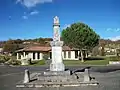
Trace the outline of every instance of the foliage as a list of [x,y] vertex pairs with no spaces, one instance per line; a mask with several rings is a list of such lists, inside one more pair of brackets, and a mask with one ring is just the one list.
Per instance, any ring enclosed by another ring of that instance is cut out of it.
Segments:
[[9,40],[4,44],[3,49],[3,51],[6,52],[12,53],[17,50],[19,49],[19,45],[20,41],[16,42],[13,40]]
[[9,59],[10,61],[10,56],[6,56],[8,55],[4,56],[6,55],[0,55],[0,63],[4,63],[8,61]]
[[73,24],[69,27],[68,27],[62,31],[62,38],[65,44],[66,45],[72,48],[77,48],[81,50],[81,57],[83,61],[83,58],[82,49],[86,49],[93,50],[91,49],[99,44],[99,37],[100,39],[99,35],[96,34],[93,30],[94,29],[92,29],[87,25],[83,23],[75,23]]
[[6,55],[2,58],[6,61],[10,60],[10,56],[9,56]]
[[49,56],[48,54],[44,54],[43,57],[44,60],[48,60]]
[[1,58],[0,56],[0,63],[4,63],[5,61],[2,56]]
[[7,63],[11,65],[21,65],[21,61],[16,60],[12,59],[10,59]]
[[92,52],[92,56],[96,56],[99,55],[99,51],[100,53],[99,48],[98,46],[97,46],[93,48]]
[[117,49],[116,52],[116,53],[118,57],[120,53],[120,49]]
[[101,47],[100,51],[100,55],[103,56],[105,56],[104,46],[102,47]]

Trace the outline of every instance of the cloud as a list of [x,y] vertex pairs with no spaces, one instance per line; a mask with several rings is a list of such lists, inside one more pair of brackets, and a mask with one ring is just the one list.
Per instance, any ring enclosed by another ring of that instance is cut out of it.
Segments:
[[23,19],[28,19],[28,17],[26,16],[22,16]]
[[65,28],[70,27],[70,24],[65,24],[63,28],[63,29],[67,29]]
[[53,1],[54,0],[17,0],[16,3],[19,3],[23,5],[28,8],[34,7],[38,4],[49,3]]
[[120,36],[115,36],[117,37],[110,37],[109,39],[113,41],[115,41],[120,40]]
[[120,30],[120,28],[118,28],[117,27],[116,32],[119,32]]
[[120,28],[108,28],[106,29],[107,33],[109,31],[115,32],[119,32],[120,30]]
[[111,28],[107,28],[106,31],[112,31],[112,29]]
[[35,15],[39,13],[39,11],[35,11],[37,10],[30,12],[30,15]]

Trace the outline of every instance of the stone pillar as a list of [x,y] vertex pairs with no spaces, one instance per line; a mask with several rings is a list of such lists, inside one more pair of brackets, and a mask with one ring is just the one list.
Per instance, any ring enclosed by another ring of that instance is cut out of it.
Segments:
[[86,58],[88,58],[88,56],[87,52],[85,52],[86,54]]
[[62,59],[64,59],[64,52],[62,52]]
[[[63,42],[62,41],[60,42],[55,43],[58,44],[58,46],[54,46],[55,42],[51,42],[51,46],[52,46],[52,63],[50,64],[50,69],[51,71],[64,71],[65,70],[64,64],[63,64],[63,60],[62,60],[62,47],[61,47],[63,45]],[[60,45],[60,46],[59,46]]]
[[23,54],[24,59],[26,56],[24,51]]
[[28,70],[25,70],[24,79],[23,83],[29,83],[30,81],[30,74]]
[[80,57],[81,58],[80,56],[81,54],[79,50],[78,53],[78,61]]
[[24,59],[24,55],[22,53],[21,55],[21,59]]
[[19,53],[17,53],[17,61],[19,58]]
[[50,65],[50,71],[64,71],[65,69],[62,58],[62,51],[63,41],[60,40],[60,29],[59,18],[56,16],[54,19],[53,29],[54,31],[53,40],[50,44],[52,47],[52,63]]
[[36,51],[35,56],[35,60],[38,60],[38,56],[37,58],[38,53]]
[[43,54],[41,52],[40,54],[40,60],[44,59],[43,58]]
[[68,51],[66,51],[66,59],[68,59]]
[[71,51],[71,59],[75,59],[75,51]]
[[84,82],[89,82],[90,81],[89,70],[90,69],[85,69],[84,74]]
[[33,60],[33,53],[30,54],[31,60]]

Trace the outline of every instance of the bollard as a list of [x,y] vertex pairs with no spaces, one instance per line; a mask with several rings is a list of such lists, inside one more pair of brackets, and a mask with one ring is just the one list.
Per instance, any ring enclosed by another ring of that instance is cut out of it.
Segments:
[[84,74],[84,82],[89,82],[90,81],[89,70],[87,69],[85,69]]
[[30,82],[30,75],[29,70],[26,69],[25,72],[24,76],[24,80],[23,83],[27,83]]

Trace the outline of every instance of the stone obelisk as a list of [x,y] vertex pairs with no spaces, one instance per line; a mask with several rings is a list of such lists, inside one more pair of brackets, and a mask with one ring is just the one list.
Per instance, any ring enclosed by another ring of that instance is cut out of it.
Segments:
[[50,43],[52,48],[52,63],[50,65],[50,71],[64,71],[65,69],[65,67],[63,63],[62,56],[62,51],[63,41],[60,41],[60,26],[59,19],[56,15],[54,18],[53,29],[54,30],[53,41]]

